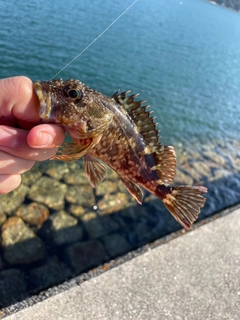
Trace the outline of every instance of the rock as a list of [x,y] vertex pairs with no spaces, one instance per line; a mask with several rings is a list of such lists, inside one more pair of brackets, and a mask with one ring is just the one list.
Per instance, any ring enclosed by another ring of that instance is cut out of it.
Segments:
[[61,245],[81,240],[83,236],[83,231],[82,227],[78,224],[78,219],[70,215],[63,210],[62,210],[51,215],[46,223],[43,227],[41,231],[41,235],[42,234],[44,233],[43,237],[46,237],[48,243],[50,241],[55,245]]
[[230,156],[232,157],[228,156],[231,168],[236,171],[239,171],[240,169],[240,157],[234,156],[236,157]]
[[68,165],[66,162],[50,160],[48,161],[41,162],[40,167],[41,171],[44,173],[57,180],[61,180],[65,174],[67,174],[69,171]]
[[4,212],[0,212],[0,226],[7,220],[7,216],[6,215]]
[[[131,206],[128,207],[122,210],[121,210],[120,214],[122,217],[126,217],[131,219],[133,221],[139,220],[144,221],[148,220],[149,216],[149,213],[147,207],[143,205],[142,206],[136,203],[135,205]],[[149,201],[152,199],[150,198],[147,200]]]
[[121,255],[125,254],[133,249],[133,248],[127,240],[122,235],[118,234],[110,234],[105,236],[100,240],[102,240],[107,251],[112,258],[115,258]]
[[85,211],[84,207],[80,205],[71,204],[69,208],[69,212],[76,216],[76,217],[80,217],[84,215]]
[[123,227],[123,224],[122,226],[120,221],[119,223],[118,217],[114,217],[114,218],[110,215],[103,215],[105,216],[100,216],[100,219],[101,223],[103,226],[108,232],[108,233],[115,232],[122,227]]
[[4,259],[11,265],[20,264],[25,264],[40,260],[45,257],[45,250],[44,246],[42,242],[29,227],[27,227],[21,218],[17,217],[11,217],[3,224],[2,229],[2,246]]
[[135,223],[132,229],[131,227],[128,232],[128,238],[131,244],[138,247],[150,242],[156,239],[156,235],[153,232],[153,227],[141,222],[142,223]]
[[178,169],[176,173],[176,177],[174,179],[174,186],[175,184],[182,185],[191,185],[193,184],[193,180],[189,175],[185,174],[182,170]]
[[226,159],[222,156],[213,150],[207,149],[209,150],[205,150],[204,149],[203,154],[205,158],[213,161],[221,165],[222,166],[224,166],[226,162]]
[[28,205],[23,205],[17,210],[16,215],[20,217],[26,222],[32,225],[34,225],[38,226],[42,225],[45,220],[47,220],[47,219],[49,215],[49,209],[44,205],[34,202],[33,202]]
[[207,178],[211,176],[210,166],[206,163],[202,161],[194,161],[192,164],[192,168],[196,170],[196,172],[198,172],[201,178],[206,177],[207,177]]
[[116,181],[120,181],[119,175],[113,170],[111,168],[107,167],[107,173],[106,180],[110,180],[118,182]]
[[109,193],[113,193],[117,191],[118,187],[117,183],[109,180],[104,180],[103,182],[99,184],[96,188],[96,195],[99,196],[104,196],[104,195]]
[[0,270],[3,269],[4,264],[3,263],[1,256],[0,257]]
[[231,140],[230,142],[226,143],[226,145],[224,147],[220,148],[221,155],[226,156],[226,155],[229,156],[229,155],[236,159],[240,159],[240,145],[239,141],[235,140]]
[[28,171],[23,174],[22,175],[22,183],[28,186],[30,186],[34,184],[42,175],[42,173],[40,169],[39,168],[39,163],[41,162],[36,162],[32,169]]
[[29,190],[28,197],[33,201],[42,203],[49,207],[53,209],[60,210],[65,207],[64,206],[64,198],[67,192],[67,187],[66,185],[55,180],[51,178],[42,176]]
[[70,162],[68,165],[69,172],[65,174],[64,173],[63,179],[66,184],[74,185],[81,184],[88,184],[88,181],[85,175],[84,167],[82,162],[80,161],[73,161],[75,162]]
[[[136,203],[136,201],[133,196],[129,193],[125,186],[120,179],[118,182],[117,180],[118,188],[119,192],[124,193],[126,195],[127,201],[132,203]],[[145,193],[145,189],[143,188],[141,188],[143,192],[144,195]]]
[[100,241],[94,240],[89,240],[91,241],[81,242],[77,243],[70,246],[65,250],[65,256],[77,274],[87,271],[104,263],[105,262],[110,260],[110,259]]
[[55,256],[54,256],[42,266],[32,269],[29,274],[29,281],[32,290],[37,291],[45,289],[49,287],[60,283],[68,279],[72,274],[71,270],[62,262]]
[[119,193],[113,194],[106,194],[97,204],[97,206],[99,210],[99,214],[102,215],[108,214],[119,211],[120,210],[127,206],[128,200],[128,199],[125,193],[117,192]]
[[202,158],[202,157],[198,151],[197,151],[193,148],[182,148],[176,147],[175,149],[177,162],[180,167],[186,163],[187,163],[191,160],[201,160]]
[[11,269],[7,270],[4,270],[0,272],[0,308],[9,306],[9,305],[22,300],[27,297],[27,286],[25,281],[25,277],[23,272],[19,270],[15,269]]
[[232,171],[227,170],[223,169],[221,170],[215,170],[213,176],[208,179],[208,181],[212,181],[216,180],[221,179],[224,177],[232,176],[233,172],[232,174]]
[[193,179],[194,183],[201,181],[201,175],[193,168],[191,164],[188,163],[183,166],[185,167],[181,167],[181,169],[186,175],[191,177]]
[[76,186],[69,186],[68,189],[66,196],[66,200],[71,203],[87,207],[93,207],[95,203],[95,198],[93,192],[93,188],[89,185],[78,185]]
[[86,214],[81,217],[81,221],[82,221],[90,239],[94,238],[98,238],[104,235],[108,234],[109,231],[103,226],[100,220],[95,212],[91,212]]
[[20,186],[11,192],[10,193],[1,195],[1,211],[7,213],[5,214],[10,214],[20,206],[24,201],[28,191],[28,187],[23,184],[20,185]]

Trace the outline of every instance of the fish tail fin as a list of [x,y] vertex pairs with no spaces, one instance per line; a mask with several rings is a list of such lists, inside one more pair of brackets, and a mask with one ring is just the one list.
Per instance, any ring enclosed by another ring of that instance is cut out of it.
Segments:
[[200,212],[200,208],[204,206],[206,199],[201,195],[208,192],[207,188],[200,186],[185,186],[169,187],[164,185],[160,185],[157,190],[156,195],[161,198],[161,199],[169,211],[173,216],[184,228],[189,229],[193,223],[197,218]]

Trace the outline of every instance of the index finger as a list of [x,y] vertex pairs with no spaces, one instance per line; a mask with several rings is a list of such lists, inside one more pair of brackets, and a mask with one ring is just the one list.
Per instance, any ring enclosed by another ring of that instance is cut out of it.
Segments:
[[35,92],[32,82],[29,78],[22,76],[8,78],[0,80],[0,124],[15,126],[20,126],[21,128],[28,129],[34,125],[39,123],[40,118],[38,113],[39,107],[39,101]]

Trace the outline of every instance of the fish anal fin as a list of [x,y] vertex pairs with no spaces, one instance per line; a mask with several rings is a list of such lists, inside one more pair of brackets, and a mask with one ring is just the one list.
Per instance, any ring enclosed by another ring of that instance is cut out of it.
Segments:
[[142,204],[143,197],[143,193],[140,187],[135,183],[129,180],[128,180],[121,178],[121,180],[131,195],[136,199],[139,204]]
[[85,157],[85,171],[86,177],[87,177],[90,184],[93,188],[97,187],[104,179],[106,176],[107,170],[104,164],[99,160],[93,156],[89,154],[86,154]]
[[156,170],[160,180],[161,180],[163,184],[167,184],[167,185],[171,184],[171,183],[175,176],[176,172],[176,156],[174,148],[171,146],[167,146],[161,145],[157,148],[153,148],[153,152],[152,154],[154,158],[155,164],[156,165],[150,169],[152,170]]
[[79,159],[86,153],[87,149],[88,151],[89,144],[83,144],[85,145],[77,144],[73,142],[74,143],[63,143],[63,144],[59,149],[56,155],[55,155],[50,159],[53,160],[71,161]]
[[164,203],[167,208],[173,216],[184,228],[189,229],[197,218],[200,212],[200,208],[204,206],[206,199],[201,195],[207,193],[207,188],[200,186],[181,186],[173,187],[159,186],[158,190],[155,194],[160,197]]

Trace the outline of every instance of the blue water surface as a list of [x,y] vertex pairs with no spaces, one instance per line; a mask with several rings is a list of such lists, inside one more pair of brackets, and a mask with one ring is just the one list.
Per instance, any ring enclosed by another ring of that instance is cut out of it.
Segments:
[[[62,72],[57,76],[63,78],[77,78],[94,88],[108,95],[112,95],[117,89],[126,90],[131,89],[134,93],[139,92],[141,100],[145,98],[155,112],[161,133],[162,141],[166,144],[189,143],[197,141],[214,143],[216,139],[224,140],[239,139],[240,79],[240,15],[233,11],[198,0],[150,0],[152,1],[140,0],[125,14],[84,53]],[[23,2],[18,0],[1,0],[0,5],[0,78],[23,74],[34,80],[46,80],[51,78],[107,28],[132,2],[131,0],[99,1],[74,0],[49,2],[44,0],[35,0]]]

